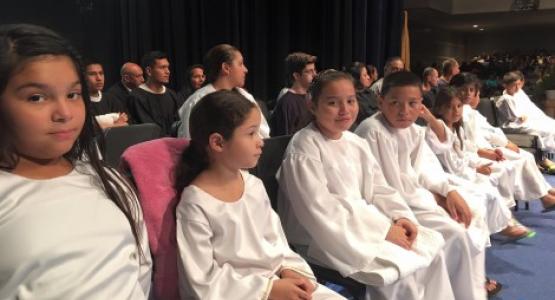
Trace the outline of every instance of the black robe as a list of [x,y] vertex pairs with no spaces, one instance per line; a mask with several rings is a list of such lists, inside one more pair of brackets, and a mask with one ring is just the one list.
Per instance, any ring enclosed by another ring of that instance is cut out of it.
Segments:
[[270,119],[270,129],[271,136],[291,135],[306,126],[310,121],[310,117],[311,115],[308,109],[306,95],[295,94],[289,91],[279,99]]
[[102,115],[112,113],[120,113],[122,112],[127,113],[127,111],[120,102],[102,93],[101,101],[97,102],[91,101],[91,111],[93,116]]
[[130,93],[121,82],[117,82],[109,88],[105,94],[105,96],[115,100],[119,102],[125,109],[124,113],[125,111],[129,116],[129,106],[127,102]]
[[177,94],[172,90],[166,87],[166,92],[163,94],[153,94],[139,87],[131,92],[128,101],[132,118],[137,124],[146,123],[156,123],[162,130],[162,134],[169,137],[172,133],[172,127],[173,123],[179,120],[177,101]]

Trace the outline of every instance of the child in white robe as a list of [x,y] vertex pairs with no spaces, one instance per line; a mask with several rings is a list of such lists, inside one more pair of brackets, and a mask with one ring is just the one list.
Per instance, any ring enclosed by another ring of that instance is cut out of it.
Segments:
[[542,150],[551,152],[555,152],[555,120],[548,116],[533,103],[520,86],[522,82],[521,78],[517,72],[509,72],[504,75],[503,80],[504,91],[502,95],[497,99],[496,104],[499,110],[502,121],[502,127],[512,130],[516,132],[536,134],[539,136],[539,145]]
[[496,167],[490,162],[485,159],[477,157],[474,153],[468,152],[464,146],[465,133],[463,128],[462,115],[463,105],[456,93],[456,89],[452,87],[444,87],[438,92],[433,109],[434,116],[429,116],[440,123],[440,127],[431,126],[432,122],[428,122],[426,133],[426,142],[438,157],[444,168],[455,185],[465,185],[471,189],[489,196],[487,216],[490,233],[498,232],[512,239],[523,238],[533,233],[511,219],[511,213],[509,208],[514,206],[513,172],[509,172],[504,168]]
[[480,101],[479,82],[475,75],[468,73],[462,73],[455,76],[451,83],[458,90],[459,96],[463,103],[463,126],[465,133],[465,147],[479,157],[489,160],[493,168],[503,168],[513,175],[514,179],[512,183],[515,199],[527,201],[540,198],[545,212],[555,209],[555,190],[549,184],[538,169],[533,154],[522,150],[508,140],[502,131],[498,128],[491,126],[485,117],[479,113],[476,109]]
[[0,207],[0,299],[149,299],[151,283],[151,261],[147,234],[140,207],[134,191],[118,172],[99,159],[99,152],[95,142],[95,135],[101,132],[90,113],[90,101],[81,70],[82,64],[77,53],[67,41],[48,29],[36,26],[16,24],[0,26],[0,44],[9,46],[0,47],[0,87]]
[[[400,72],[391,75],[385,79],[379,102],[380,112],[362,122],[355,132],[367,141],[374,156],[383,170],[387,182],[400,193],[414,213],[420,224],[440,232],[446,241],[444,249],[449,273],[456,299],[485,299],[487,292],[484,288],[485,268],[485,248],[489,242],[489,233],[485,219],[486,207],[479,201],[465,201],[465,199],[472,200],[474,196],[464,189],[451,185],[438,160],[425,141],[425,129],[413,123],[421,115],[422,99],[420,80],[417,76],[409,72]],[[490,294],[499,291],[500,284],[487,283],[486,287]]]
[[183,153],[176,180],[178,190],[184,188],[177,210],[177,240],[179,251],[179,286],[182,299],[312,299],[345,299],[324,286],[318,285],[308,264],[297,254],[290,249],[277,215],[272,209],[262,182],[242,169],[255,167],[262,150],[263,142],[259,134],[261,118],[257,106],[235,91],[224,90],[208,94],[193,110],[191,116],[191,143]]
[[[252,95],[243,88],[248,70],[244,64],[244,60],[240,51],[236,48],[227,44],[221,44],[215,46],[208,51],[204,59],[203,66],[204,64],[206,75],[206,85],[193,93],[183,104],[178,111],[181,122],[178,132],[179,137],[190,138],[190,115],[195,105],[206,95],[222,89],[229,90],[236,90],[250,101],[256,104],[256,101]],[[261,125],[260,132],[263,138],[270,138],[270,128],[261,111]]]
[[442,254],[443,238],[435,231],[419,226],[413,214],[398,193],[387,185],[365,142],[348,130],[356,119],[358,111],[358,104],[352,76],[331,69],[318,74],[311,86],[312,110],[316,120],[295,134],[287,148],[278,176],[279,184],[278,209],[290,242],[312,262],[334,269],[344,276],[352,278],[368,286],[366,290],[366,299],[449,299],[453,297]]

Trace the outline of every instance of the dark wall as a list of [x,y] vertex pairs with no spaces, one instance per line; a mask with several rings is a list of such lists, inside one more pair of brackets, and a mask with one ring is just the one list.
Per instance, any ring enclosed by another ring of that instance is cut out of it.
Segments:
[[69,38],[84,55],[94,57],[104,63],[108,84],[116,81],[121,64],[128,60],[137,62],[144,53],[150,50],[162,50],[169,54],[172,67],[172,87],[179,88],[185,79],[185,70],[188,65],[202,62],[202,57],[207,50],[219,43],[229,43],[239,48],[242,52],[249,70],[246,87],[257,97],[268,99],[274,98],[284,83],[283,58],[292,51],[304,51],[318,56],[318,68],[339,68],[356,60],[374,64],[380,68],[387,57],[399,54],[400,42],[402,0],[282,0],[278,1],[266,0],[62,0],[50,1],[18,0],[20,1],[0,1],[0,23],[26,22],[47,26]]

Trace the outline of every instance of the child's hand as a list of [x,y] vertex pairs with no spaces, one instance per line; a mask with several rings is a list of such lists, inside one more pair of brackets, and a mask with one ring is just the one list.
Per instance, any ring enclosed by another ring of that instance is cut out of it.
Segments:
[[388,234],[387,232],[386,240],[399,246],[405,249],[410,250],[411,248],[411,243],[407,235],[407,231],[401,226],[396,224],[393,224],[390,228]]
[[405,218],[401,218],[395,221],[395,225],[401,226],[405,231],[409,242],[411,247],[417,236],[418,232],[418,230],[415,224],[414,224],[409,220]]
[[480,149],[478,152],[478,154],[480,157],[488,159],[493,161],[497,161],[497,155],[493,150],[489,149]]
[[114,123],[114,124],[121,125],[128,125],[128,118],[126,114],[124,113],[120,113],[118,118]]
[[515,144],[509,141],[505,147],[506,148],[514,152],[518,153],[520,152],[520,148]]
[[476,168],[476,172],[484,175],[488,175],[489,176],[492,172],[491,168],[489,167],[493,164],[491,163],[487,163],[489,164],[482,165]]
[[527,116],[525,115],[523,115],[519,117],[518,120],[521,124],[522,123],[526,122],[527,118]]
[[472,219],[472,214],[466,202],[459,193],[455,191],[450,191],[447,195],[444,199],[445,199],[440,205],[450,214],[451,218],[460,223],[464,224],[467,229]]
[[504,154],[503,153],[501,149],[498,148],[493,151],[495,152],[497,159],[496,157],[496,161],[501,161],[505,160]]
[[432,119],[435,119],[435,117],[430,111],[424,104],[421,104],[420,112],[419,117],[423,119],[427,122],[429,123]]
[[280,276],[283,280],[283,278],[300,279],[304,282],[303,283],[300,287],[306,292],[310,295],[313,293],[316,288],[316,287],[309,279],[302,275],[292,270],[288,269],[285,269],[280,272]]
[[303,290],[300,286],[303,284],[301,279],[287,278],[275,280],[272,286],[269,297],[270,300],[311,300],[312,298],[310,294]]

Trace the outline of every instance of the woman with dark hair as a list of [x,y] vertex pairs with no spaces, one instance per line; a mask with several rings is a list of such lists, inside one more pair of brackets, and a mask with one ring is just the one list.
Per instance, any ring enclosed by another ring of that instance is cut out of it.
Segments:
[[356,121],[354,123],[351,129],[353,130],[365,119],[369,117],[378,111],[377,99],[377,95],[369,89],[372,83],[372,81],[366,65],[360,62],[354,62],[347,70],[353,77],[355,81],[356,95],[359,106],[359,110]]
[[180,101],[178,104],[179,107],[197,90],[201,88],[206,78],[204,72],[204,67],[200,64],[196,64],[191,66],[187,70],[187,79],[178,94]]
[[[203,64],[205,68],[206,80],[206,85],[202,88],[196,91],[179,109],[179,115],[181,120],[181,124],[178,131],[178,137],[190,138],[190,127],[189,120],[191,112],[194,106],[206,95],[223,89],[228,90],[236,90],[251,102],[256,103],[256,101],[252,95],[242,88],[245,84],[245,80],[248,70],[244,63],[243,57],[240,51],[233,46],[226,44],[220,44],[210,49],[205,56]],[[270,129],[265,117],[261,115],[262,121],[260,129],[260,134],[265,138],[270,137]]]
[[[116,170],[107,166],[99,157],[103,145],[99,127],[90,112],[90,99],[80,57],[67,41],[48,29],[31,25],[5,25],[0,27],[0,129],[0,231],[0,299],[40,298],[45,299],[147,299],[150,288],[151,261],[146,230],[142,218],[142,213],[133,189]],[[100,144],[95,143],[95,136],[99,138]]]

